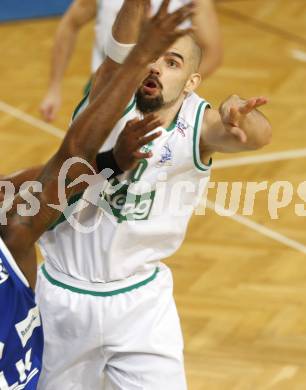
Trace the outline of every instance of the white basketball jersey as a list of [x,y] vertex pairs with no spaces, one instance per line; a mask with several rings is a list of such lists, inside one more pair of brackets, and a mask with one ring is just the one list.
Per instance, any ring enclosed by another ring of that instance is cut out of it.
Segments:
[[[95,41],[92,56],[92,70],[94,73],[103,61],[104,61],[105,57],[104,49],[105,45],[105,41],[110,33],[117,14],[123,4],[123,0],[97,0],[97,12],[95,30]],[[187,3],[188,3],[188,0],[171,0],[169,8],[169,11],[172,12]],[[163,0],[151,0],[152,6],[152,14],[155,14],[159,8]]]
[[[88,229],[96,224],[96,228],[87,233],[73,229],[67,220],[62,219],[50,230],[44,234],[40,241],[41,248],[46,261],[59,271],[81,281],[98,282],[107,282],[125,279],[136,274],[153,270],[161,260],[173,254],[182,244],[189,220],[209,181],[210,167],[200,162],[199,146],[201,126],[208,103],[192,92],[184,101],[175,121],[168,129],[160,128],[162,135],[144,149],[153,151],[153,157],[147,160],[141,160],[135,170],[126,172],[114,179],[112,183],[115,188],[112,192],[102,190],[105,185],[101,183],[101,192],[98,205],[90,204],[84,209],[75,213],[74,216],[80,225]],[[136,103],[132,102],[103,146],[103,150],[110,150],[115,144],[118,136],[127,121],[140,115],[136,108]],[[76,207],[88,196],[89,188],[83,195]]]

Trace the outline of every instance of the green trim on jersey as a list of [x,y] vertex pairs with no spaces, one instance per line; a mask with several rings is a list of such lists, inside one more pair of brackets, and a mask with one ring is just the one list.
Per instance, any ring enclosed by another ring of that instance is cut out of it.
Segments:
[[[72,121],[73,121],[86,101],[89,97],[92,85],[92,78],[91,78],[86,85],[84,89],[84,96],[77,106],[76,107],[72,115]],[[127,114],[133,109],[135,108],[136,104],[136,98],[135,95],[133,99],[131,102],[124,111],[121,118],[125,116]]]
[[168,132],[169,132],[175,129],[175,126],[176,128],[178,118],[179,112],[178,112],[173,120],[167,128],[164,129]]
[[72,292],[86,295],[99,296],[103,297],[112,296],[128,292],[141,287],[149,283],[155,279],[159,271],[159,269],[157,266],[152,275],[146,279],[142,281],[127,287],[116,290],[104,292],[86,290],[78,288],[68,285],[56,280],[49,275],[45,268],[45,265],[42,265],[41,269],[43,274],[50,283],[54,285],[68,290]]
[[72,121],[73,121],[79,112],[83,105],[85,103],[89,96],[90,90],[90,88],[87,93],[79,103],[75,109],[72,116]]
[[134,96],[133,100],[131,102],[127,107],[123,113],[122,116],[123,117],[129,113],[136,105],[136,97]]
[[201,129],[202,121],[205,109],[209,104],[204,101],[202,101],[198,107],[195,122],[193,140],[193,153],[194,163],[197,169],[201,170],[202,171],[206,171],[211,168],[212,163],[212,159],[210,159],[209,163],[210,164],[206,165],[201,161],[200,154],[200,150],[199,145],[200,141]]
[[83,88],[83,95],[86,96],[89,94],[92,86],[93,80],[93,76],[91,76]]

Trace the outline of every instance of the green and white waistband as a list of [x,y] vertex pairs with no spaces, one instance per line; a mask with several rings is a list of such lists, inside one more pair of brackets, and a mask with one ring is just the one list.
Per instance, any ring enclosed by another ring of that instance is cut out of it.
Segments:
[[137,275],[131,277],[122,281],[106,283],[93,283],[85,282],[90,288],[81,288],[80,285],[84,285],[84,282],[76,280],[76,279],[70,276],[62,274],[57,271],[51,266],[48,264],[42,264],[41,269],[42,273],[50,283],[56,286],[70,291],[76,293],[88,295],[105,297],[112,296],[128,292],[146,285],[151,282],[156,278],[159,271],[159,267],[156,267],[153,273],[144,273]]

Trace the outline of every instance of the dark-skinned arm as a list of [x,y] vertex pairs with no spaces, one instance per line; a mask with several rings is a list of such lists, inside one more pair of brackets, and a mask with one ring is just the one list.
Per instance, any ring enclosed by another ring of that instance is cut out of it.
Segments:
[[[118,140],[120,144],[115,146],[114,150],[97,154],[96,161],[92,163],[93,168],[98,172],[105,168],[110,168],[114,171],[114,175],[120,174],[124,170],[132,169],[137,163],[137,159],[146,158],[150,157],[150,154],[142,154],[135,149],[131,148],[131,144],[135,148],[139,140],[135,138],[135,134],[132,127],[128,125]],[[113,30],[113,35],[115,39],[121,43],[135,43],[138,39],[140,26],[144,20],[147,13],[150,2],[146,0],[126,0],[118,14],[114,23]],[[107,57],[103,64],[96,73],[90,93],[90,101],[94,99],[101,92],[101,88],[107,84],[111,78],[114,72],[120,68],[121,64],[116,63]],[[43,171],[44,165],[39,166],[31,167],[26,169],[12,174],[0,177],[2,181],[8,181],[14,184],[16,194],[24,182],[36,180]],[[74,3],[72,9],[67,11],[67,15],[79,15],[78,13],[84,5],[81,0]],[[0,188],[0,203],[4,197],[4,188]],[[78,189],[79,192],[84,190],[84,186],[80,185]],[[109,164],[105,165],[106,161]]]
[[[59,150],[47,163],[38,179],[42,186],[42,191],[39,195],[40,209],[34,217],[28,217],[20,216],[17,211],[18,205],[24,205],[25,201],[19,194],[15,197],[13,207],[7,215],[8,219],[7,225],[1,227],[0,233],[26,277],[31,277],[29,270],[30,266],[25,260],[33,250],[34,243],[58,216],[61,212],[47,206],[51,203],[56,204],[58,200],[58,176],[63,163],[69,158],[78,157],[92,163],[99,149],[120,117],[132,94],[146,74],[146,67],[151,61],[159,56],[178,38],[189,32],[189,30],[182,31],[176,28],[193,13],[193,5],[188,5],[169,15],[167,11],[169,0],[164,0],[158,14],[144,25],[138,43],[121,67],[113,73],[112,77],[105,87],[101,85],[101,91],[83,112],[73,122]],[[69,180],[73,180],[84,173],[88,173],[88,168],[83,164],[76,164],[68,171]],[[146,127],[152,130],[161,123],[152,115],[147,117],[142,121],[140,129]],[[73,189],[67,189],[68,196],[72,194]],[[152,136],[147,136],[148,143]],[[33,269],[34,260],[30,264]]]

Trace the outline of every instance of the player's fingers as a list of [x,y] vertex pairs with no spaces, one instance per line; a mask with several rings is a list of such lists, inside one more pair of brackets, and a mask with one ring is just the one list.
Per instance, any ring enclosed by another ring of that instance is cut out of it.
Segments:
[[147,123],[138,129],[136,132],[137,137],[141,138],[153,130],[161,126],[162,124],[161,120],[158,117],[157,119],[150,121],[152,122]]
[[145,127],[152,121],[156,120],[157,119],[157,115],[153,113],[150,113],[150,114],[145,117],[146,118],[139,120],[139,118],[133,126],[133,129],[136,131]]
[[262,97],[257,97],[256,100],[256,108],[266,104],[268,103],[268,99],[266,97],[260,96]]
[[267,98],[264,96],[256,96],[252,97],[246,100],[255,100],[256,102],[256,104],[266,104],[268,102],[268,98]]
[[170,26],[177,26],[184,22],[186,19],[191,18],[194,14],[195,10],[195,6],[194,2],[191,2],[169,15],[167,16],[166,23]]
[[248,114],[250,112],[255,108],[256,104],[256,98],[252,98],[250,99],[249,99],[245,102],[243,104],[240,108],[239,106],[239,112],[244,115]]
[[227,120],[230,125],[234,127],[238,125],[239,117],[239,111],[237,107],[230,107],[229,109],[228,118]]
[[132,154],[134,158],[138,160],[150,158],[154,155],[153,154],[152,152],[143,153],[139,151],[136,151]]
[[50,106],[45,106],[41,111],[43,117],[45,121],[50,122],[53,120],[54,120],[55,114],[53,108]]
[[47,111],[48,107],[45,103],[42,103],[39,108],[40,111],[43,116]]
[[171,0],[164,0],[161,5],[156,15],[157,18],[159,18],[167,14],[168,9],[170,1]]
[[238,127],[231,127],[230,129],[230,133],[236,137],[237,138],[238,138],[241,143],[246,143],[247,139],[247,136],[245,132]]
[[140,118],[135,117],[137,118],[130,119],[132,120],[127,121],[125,128],[127,130],[133,132],[138,129],[139,122],[142,122],[138,119]]
[[266,104],[267,104],[268,100],[266,97],[254,97],[247,100],[245,105],[239,109],[242,114],[246,114],[250,112],[254,109]]
[[139,148],[143,146],[148,144],[160,136],[162,133],[163,132],[159,131],[148,136],[144,137],[140,139],[139,139],[137,147]]
[[139,118],[136,117],[132,119],[128,121],[127,121],[126,125],[131,127],[136,125],[139,121]]
[[196,28],[194,27],[188,27],[190,28],[183,29],[179,29],[175,31],[176,37],[178,40],[181,36],[182,37],[189,34],[193,34],[196,30]]

